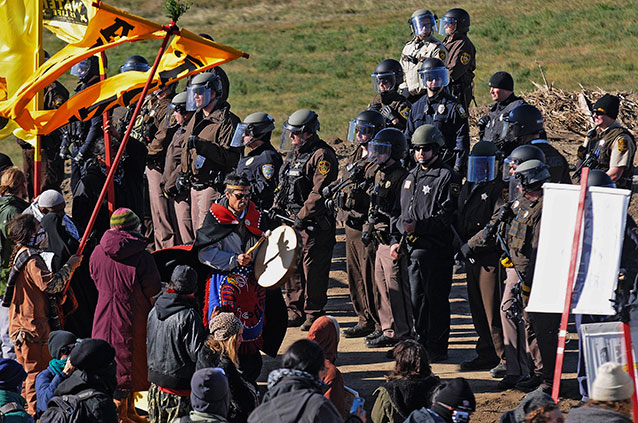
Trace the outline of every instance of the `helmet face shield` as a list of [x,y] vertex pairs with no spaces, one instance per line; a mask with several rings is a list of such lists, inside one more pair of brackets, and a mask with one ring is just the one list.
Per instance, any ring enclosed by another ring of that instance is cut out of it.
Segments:
[[[443,16],[445,17],[440,18],[438,31],[440,35],[444,36],[449,34],[453,32],[456,28],[457,20],[451,17],[447,17]],[[453,27],[448,31],[446,31],[446,26],[449,27]]]
[[85,77],[89,71],[90,69],[90,61],[89,59],[85,59],[80,62],[73,65],[70,71],[71,75],[79,77],[81,79]]
[[120,71],[121,73],[131,71],[135,71],[144,72],[148,71],[151,67],[147,64],[143,63],[126,63],[120,67]]
[[421,78],[422,83],[424,87],[431,89],[436,89],[444,87],[449,84],[449,70],[444,67],[436,67],[434,68],[428,68],[419,70],[418,72]]
[[347,141],[351,142],[355,142],[361,144],[365,144],[372,140],[375,134],[376,130],[375,126],[370,123],[355,119],[350,122],[349,125],[347,137]]
[[175,115],[176,114],[180,114],[182,117],[186,109],[184,104],[178,104],[170,103],[167,107],[164,121],[165,123],[165,128],[171,128],[181,123]]
[[506,117],[503,120],[503,124],[501,134],[501,139],[504,140],[513,140],[517,138],[516,133],[516,128],[517,124],[514,122],[509,122]]
[[395,90],[398,85],[396,76],[394,72],[388,72],[386,73],[373,73],[371,76],[372,81],[372,85],[374,92],[379,93]]
[[468,167],[467,180],[470,182],[485,182],[494,180],[496,175],[496,156],[474,156],[470,155],[468,159]]
[[280,150],[285,151],[291,151],[294,147],[292,143],[292,135],[301,137],[302,141],[297,145],[303,145],[303,131],[302,127],[291,125],[286,121],[283,125],[280,146]]
[[427,37],[438,30],[434,16],[427,14],[414,17],[410,19],[410,25],[415,36],[419,36],[419,35]]
[[187,87],[187,96],[186,111],[194,111],[201,108],[206,106],[210,103],[211,99],[211,89],[204,85],[192,85]]
[[233,147],[242,147],[245,145],[243,140],[245,135],[248,124],[244,123],[239,123],[241,124],[238,124],[234,133],[230,146]]
[[368,154],[366,157],[366,161],[382,165],[391,157],[392,149],[392,144],[384,142],[374,141],[368,143],[367,150],[368,148]]

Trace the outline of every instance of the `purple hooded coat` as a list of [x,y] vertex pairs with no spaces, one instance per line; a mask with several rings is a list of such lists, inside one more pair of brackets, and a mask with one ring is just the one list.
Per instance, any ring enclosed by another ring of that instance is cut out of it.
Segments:
[[104,233],[99,245],[95,249],[90,259],[90,272],[98,291],[98,299],[93,322],[92,336],[109,342],[115,348],[117,368],[117,389],[121,391],[142,391],[148,389],[146,353],[146,328],[147,316],[152,307],[151,298],[161,290],[160,274],[150,253],[145,250],[146,242],[140,235],[114,229],[110,229]]

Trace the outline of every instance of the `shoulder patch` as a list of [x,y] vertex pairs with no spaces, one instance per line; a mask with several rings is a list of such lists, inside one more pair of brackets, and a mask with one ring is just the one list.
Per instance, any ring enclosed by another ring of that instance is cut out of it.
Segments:
[[52,103],[53,107],[57,109],[58,108],[66,101],[64,97],[61,95],[55,95],[52,100]]
[[620,136],[620,137],[616,139],[617,147],[618,151],[622,154],[623,154],[628,151],[627,141],[624,136]]
[[321,160],[318,164],[318,172],[322,175],[326,175],[330,172],[331,166],[330,162],[326,160]]
[[447,55],[446,51],[441,49],[438,53],[439,59],[444,62],[446,61]]
[[410,189],[412,181],[406,179],[403,186],[403,189]]
[[460,61],[463,65],[467,65],[470,61],[471,57],[469,53],[465,52],[463,53],[462,53],[460,57]]
[[408,119],[411,109],[407,104],[405,107],[399,110],[400,115],[404,117],[406,119]]
[[458,104],[456,107],[459,114],[462,118],[467,118],[467,113],[462,105]]
[[265,164],[261,166],[261,170],[262,174],[267,180],[271,179],[274,173],[274,165],[272,164]]

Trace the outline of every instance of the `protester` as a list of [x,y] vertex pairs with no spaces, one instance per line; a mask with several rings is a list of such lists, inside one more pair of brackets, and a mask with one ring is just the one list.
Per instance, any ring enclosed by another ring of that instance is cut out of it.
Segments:
[[562,414],[557,404],[553,403],[547,403],[534,410],[527,415],[525,419],[525,423],[564,423],[564,419]]
[[77,337],[72,333],[67,331],[60,330],[52,331],[49,335],[48,346],[51,357],[53,357],[46,369],[37,375],[36,380],[37,411],[38,415],[46,411],[48,402],[54,395],[54,393],[60,383],[65,380],[72,374],[75,369],[71,364],[68,358],[72,350],[76,343]]
[[335,365],[340,334],[340,327],[336,319],[331,316],[320,316],[312,325],[308,334],[308,339],[312,340],[320,345],[324,352],[325,358],[324,365],[325,371],[321,380],[329,387],[323,395],[332,402],[340,413],[345,418],[348,416],[344,401],[345,392],[343,376]]
[[45,370],[51,357],[47,347],[47,342],[50,331],[60,329],[58,306],[63,303],[71,274],[80,264],[82,256],[71,256],[65,265],[57,272],[50,272],[38,248],[31,244],[38,228],[38,223],[32,215],[20,215],[9,222],[7,226],[7,235],[15,245],[10,261],[11,269],[2,305],[9,308],[9,334],[15,346],[17,361],[22,364],[27,373],[25,385],[25,396],[30,414],[34,415],[36,411],[35,379],[38,373]]
[[197,370],[208,368],[221,368],[227,376],[231,399],[230,408],[227,417],[230,422],[245,422],[258,403],[256,387],[246,380],[238,370],[239,361],[238,352],[242,337],[242,329],[241,321],[233,313],[221,312],[213,316],[209,324],[210,335],[201,349],[197,361]]
[[148,395],[149,415],[152,422],[169,422],[179,417],[187,415],[190,409],[189,394],[190,381],[195,369],[198,353],[205,340],[205,330],[194,294],[197,288],[197,272],[189,266],[179,265],[174,270],[169,284],[159,297],[148,316],[147,327],[147,335],[148,379],[151,384]]
[[554,401],[550,395],[544,392],[536,391],[532,391],[523,398],[516,409],[507,411],[501,416],[500,423],[524,423],[526,416],[535,410],[543,407],[547,405],[555,405]]
[[226,418],[229,412],[230,406],[230,400],[229,383],[223,370],[218,368],[209,368],[199,370],[194,374],[191,383],[191,388],[190,401],[192,405],[192,410],[188,416],[173,420],[173,423],[188,423],[192,422],[213,423],[225,423],[229,421]]
[[0,411],[3,423],[32,423],[33,419],[25,410],[26,401],[20,394],[25,379],[27,375],[24,369],[19,363],[12,359],[2,358],[0,361]]
[[13,167],[13,163],[10,157],[3,153],[0,153],[0,177],[4,171],[11,167]]
[[393,350],[395,365],[385,384],[375,390],[377,397],[372,410],[371,417],[372,423],[396,423],[403,422],[412,412],[421,408],[429,408],[432,404],[432,397],[435,390],[440,384],[440,379],[432,372],[425,347],[415,340],[407,339],[400,342]]
[[94,316],[93,329],[93,337],[103,339],[111,343],[115,350],[115,360],[117,364],[117,390],[114,395],[118,403],[118,414],[122,419],[128,414],[136,416],[132,398],[134,392],[148,390],[148,378],[146,347],[146,321],[152,305],[152,299],[160,290],[161,286],[159,273],[155,263],[149,252],[145,250],[146,241],[139,232],[140,222],[138,216],[129,209],[121,208],[115,211],[110,220],[111,229],[105,232],[99,244],[95,249],[90,260],[90,271],[98,291],[98,301]]
[[475,411],[476,405],[475,397],[467,380],[463,378],[455,378],[447,384],[438,393],[430,409],[426,408],[422,408],[411,413],[405,423],[435,423],[444,422],[448,423],[465,422],[469,422],[471,413]]

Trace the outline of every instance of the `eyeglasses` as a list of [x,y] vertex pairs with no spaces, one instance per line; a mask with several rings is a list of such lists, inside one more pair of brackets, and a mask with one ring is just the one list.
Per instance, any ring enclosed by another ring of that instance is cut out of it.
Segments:
[[414,146],[413,149],[415,151],[423,151],[425,152],[432,151],[432,146],[428,145],[416,145],[418,146]]
[[251,195],[251,193],[249,192],[232,192],[232,196],[233,194],[236,198],[240,200],[245,199],[249,199]]

